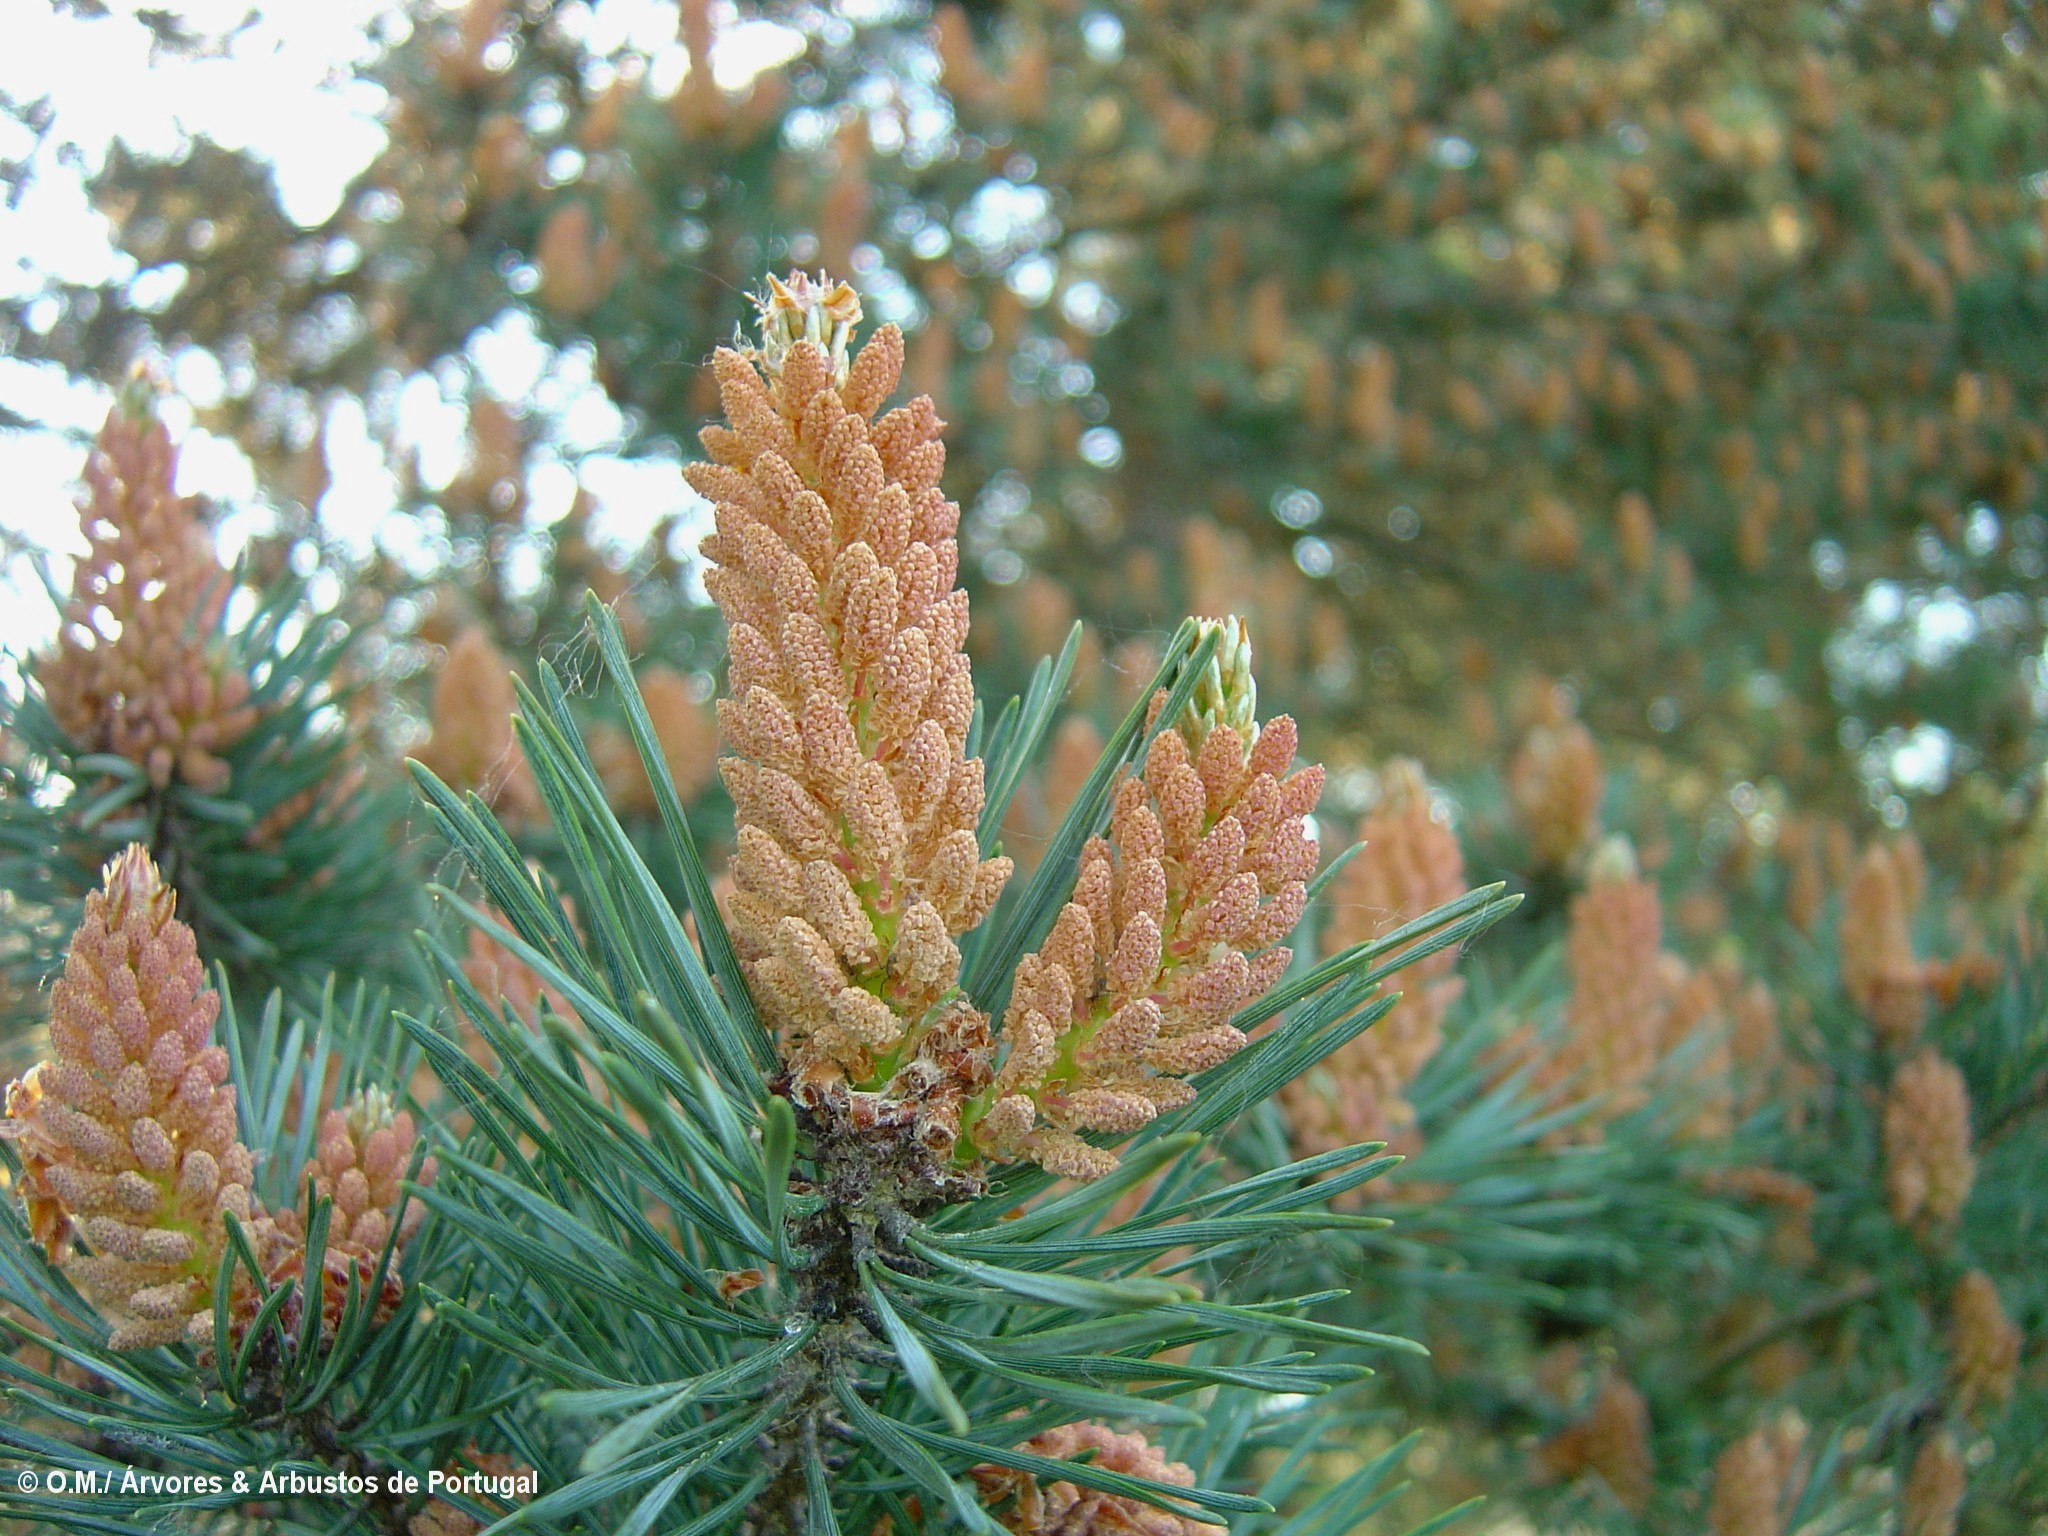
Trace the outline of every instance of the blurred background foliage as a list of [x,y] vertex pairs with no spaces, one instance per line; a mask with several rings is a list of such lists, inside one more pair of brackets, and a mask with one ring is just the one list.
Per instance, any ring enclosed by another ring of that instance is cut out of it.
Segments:
[[[355,724],[383,765],[413,751],[546,844],[509,728],[505,664],[590,668],[582,594],[617,603],[675,781],[720,839],[709,709],[721,644],[694,560],[706,510],[678,486],[650,515],[580,471],[596,456],[679,464],[718,405],[704,359],[735,330],[761,270],[827,267],[908,333],[910,383],[940,403],[985,694],[1004,697],[1085,621],[1070,711],[1004,830],[1027,864],[1183,611],[1247,615],[1265,689],[1332,773],[1323,813],[1389,852],[1332,910],[1324,947],[1356,943],[1474,883],[1505,877],[1530,898],[1459,974],[1420,985],[1367,1043],[1235,1132],[1246,1165],[1383,1133],[1404,1153],[1385,1247],[1300,1261],[1437,1351],[1385,1385],[1422,1425],[1410,1519],[1487,1491],[1500,1530],[1946,1531],[1928,1489],[1970,1467],[1962,1529],[1991,1536],[2048,1529],[2048,1402],[2038,1250],[2048,838],[2041,772],[2048,687],[2048,40],[2029,0],[1743,0],[1046,0],[668,5],[657,45],[605,26],[606,5],[478,1],[393,8],[362,73],[384,93],[388,143],[318,226],[294,222],[260,158],[197,138],[169,160],[116,150],[91,189],[136,275],[0,301],[7,350],[109,383],[145,361],[252,462],[265,519],[243,575],[350,626]],[[333,448],[347,429],[375,445],[391,494],[366,534],[332,517]],[[652,819],[652,795],[617,722],[579,698],[621,811]],[[34,102],[10,103],[36,141],[56,130]],[[161,49],[211,46],[162,15]]]
[[[1611,750],[1685,764],[1709,791],[1768,780],[1818,808],[1995,840],[2032,811],[2041,734],[2048,305],[2048,126],[2035,18],[2026,5],[1306,4],[719,5],[689,0],[662,50],[587,47],[602,18],[589,4],[432,7],[386,16],[371,77],[387,94],[388,145],[316,229],[285,216],[260,161],[198,140],[173,163],[112,155],[94,191],[140,274],[120,284],[21,298],[0,317],[14,352],[111,377],[141,349],[206,353],[200,420],[246,450],[282,516],[270,559],[341,561],[354,591],[391,600],[390,634],[435,643],[472,621],[519,645],[560,629],[558,593],[631,589],[670,656],[702,668],[707,637],[675,592],[694,530],[664,525],[639,548],[591,546],[582,499],[531,483],[591,444],[574,411],[593,388],[618,410],[607,450],[674,458],[712,407],[698,362],[733,329],[756,269],[803,263],[856,273],[872,312],[907,325],[917,385],[941,401],[982,599],[1035,656],[1079,612],[1110,654],[1192,606],[1253,610],[1284,701],[1312,712],[1326,754],[1417,752],[1444,769],[1483,761],[1520,722],[1526,691],[1561,681]],[[395,514],[367,548],[319,548],[330,424],[358,411],[395,475]],[[536,343],[522,371],[483,366],[507,337]],[[464,450],[428,443],[427,407]]]

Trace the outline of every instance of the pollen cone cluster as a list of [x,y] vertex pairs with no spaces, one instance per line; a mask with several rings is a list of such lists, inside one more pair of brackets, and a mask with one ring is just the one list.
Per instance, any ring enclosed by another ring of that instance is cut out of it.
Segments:
[[[351,1277],[367,1293],[389,1243],[392,1255],[377,1302],[379,1313],[389,1313],[403,1293],[396,1261],[424,1217],[424,1206],[411,1202],[393,1222],[405,1196],[400,1184],[407,1176],[419,1136],[410,1113],[395,1106],[387,1092],[373,1085],[356,1093],[341,1107],[328,1111],[321,1121],[315,1156],[301,1175],[300,1189],[310,1183],[316,1197],[332,1201],[323,1262],[326,1280],[321,1292],[328,1326],[339,1326]],[[298,1243],[304,1242],[297,1210],[283,1212],[277,1224]],[[427,1157],[416,1178],[420,1184],[430,1183],[436,1170],[435,1159]],[[282,1273],[296,1274],[303,1269],[303,1252]]]
[[[1013,1536],[1204,1536],[1216,1528],[1129,1497],[1085,1489],[1063,1479],[1041,1486],[1035,1474],[984,1465],[972,1470],[983,1499]],[[1026,1442],[1022,1449],[1054,1460],[1086,1459],[1098,1469],[1179,1487],[1193,1487],[1196,1475],[1188,1465],[1168,1461],[1162,1451],[1139,1433],[1122,1434],[1096,1423],[1077,1423],[1046,1431]]]
[[91,550],[77,565],[56,644],[37,670],[53,719],[80,753],[112,753],[142,765],[157,788],[177,778],[207,792],[223,788],[231,771],[222,756],[256,721],[247,678],[225,668],[216,643],[230,584],[191,500],[174,494],[175,451],[139,385],[127,392],[110,413],[87,460],[79,523]]
[[761,300],[762,345],[718,351],[714,365],[728,422],[702,434],[712,462],[689,467],[692,486],[716,504],[716,530],[704,542],[708,586],[729,624],[730,684],[718,716],[730,753],[719,766],[737,811],[730,922],[759,1007],[778,1033],[799,1102],[850,1089],[921,1104],[919,1128],[936,1143],[949,1141],[957,1121],[957,1088],[986,1067],[986,1022],[952,998],[961,957],[954,939],[988,913],[1011,871],[1008,859],[983,859],[975,829],[984,801],[982,761],[964,754],[975,699],[966,655],[967,595],[957,587],[959,508],[940,491],[940,422],[928,397],[879,415],[900,374],[904,343],[895,327],[883,327],[850,362],[847,344],[861,311],[851,288],[795,275]]
[[1091,839],[1082,852],[1075,889],[1039,950],[1019,964],[1002,1030],[1008,1055],[969,1115],[977,1149],[1003,1160],[1030,1159],[1067,1178],[1097,1178],[1115,1166],[1115,1155],[1080,1139],[1083,1131],[1125,1136],[1195,1095],[1186,1078],[1226,1060],[1246,1043],[1231,1016],[1274,984],[1292,956],[1282,943],[1301,916],[1317,850],[1303,823],[1321,793],[1321,767],[1288,772],[1298,744],[1294,722],[1283,715],[1259,729],[1243,627],[1229,620],[1209,678],[1188,710],[1153,739],[1141,772],[1126,778],[1116,791],[1108,836]]
[[33,1236],[114,1324],[112,1347],[124,1349],[213,1338],[214,1279],[228,1244],[224,1219],[231,1214],[243,1224],[260,1263],[281,1259],[288,1245],[251,1196],[252,1156],[236,1135],[236,1100],[225,1050],[211,1040],[220,998],[206,987],[192,931],[173,917],[175,900],[142,847],[133,844],[105,867],[102,890],[92,893],[52,996],[50,1035],[53,1055],[8,1088],[6,1133],[17,1141],[23,1165],[22,1189]]
[[[102,890],[92,893],[52,996],[51,1056],[9,1087],[0,1133],[17,1142],[23,1167],[21,1188],[33,1237],[113,1323],[112,1348],[130,1349],[185,1341],[212,1348],[216,1275],[228,1251],[227,1216],[237,1219],[268,1285],[303,1276],[305,1255],[298,1211],[273,1218],[251,1194],[253,1156],[237,1135],[236,1099],[226,1050],[212,1040],[220,996],[206,988],[192,930],[174,917],[175,899],[141,845],[131,845],[104,869]],[[352,1264],[367,1284],[386,1245],[417,1135],[410,1117],[373,1088],[326,1117],[308,1179],[334,1203],[326,1252],[328,1321],[338,1321]],[[230,1327],[246,1327],[259,1304],[255,1285],[238,1270]],[[381,1300],[388,1309],[399,1297],[394,1273]],[[398,1235],[401,1244],[419,1217],[414,1207]]]
[[1565,1035],[1558,1050],[1538,1066],[1537,1081],[1544,1086],[1565,1087],[1577,1098],[1600,1097],[1593,1117],[1581,1124],[1591,1129],[1642,1104],[1645,1083],[1658,1058],[1665,1009],[1661,903],[1655,886],[1640,877],[1628,843],[1618,838],[1606,842],[1593,859],[1587,888],[1571,902],[1566,950],[1571,979]]
[[1886,1188],[1892,1214],[1900,1224],[1940,1229],[1951,1225],[1960,1215],[1974,1183],[1976,1164],[1972,1150],[1969,1091],[1960,1070],[1930,1047],[1909,1058],[1896,1072],[1882,1112]]
[[1926,969],[1914,954],[1910,923],[1923,875],[1916,854],[1901,847],[1873,845],[1864,852],[1845,891],[1839,931],[1841,979],[1848,996],[1889,1048],[1903,1051],[1917,1038],[1929,1001]]
[[[1405,1096],[1410,1082],[1441,1046],[1443,1017],[1463,986],[1455,975],[1456,950],[1444,949],[1410,964],[1400,975],[1401,1001],[1379,1023],[1325,1059],[1321,1073],[1291,1081],[1280,1094],[1297,1149],[1307,1156],[1374,1139],[1400,1139],[1406,1151],[1415,1146],[1414,1112]],[[1331,887],[1332,915],[1323,941],[1329,955],[1378,938],[1464,893],[1466,881],[1462,851],[1453,828],[1435,818],[1421,766],[1403,758],[1386,769],[1381,800],[1357,827],[1361,848]]]

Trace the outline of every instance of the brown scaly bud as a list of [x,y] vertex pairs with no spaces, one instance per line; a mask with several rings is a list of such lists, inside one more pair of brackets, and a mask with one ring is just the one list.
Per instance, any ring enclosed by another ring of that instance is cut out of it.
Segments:
[[1002,1032],[1007,1053],[990,1087],[968,1107],[972,1150],[1006,1160],[1028,1158],[1067,1178],[1097,1178],[1115,1166],[1115,1155],[1080,1139],[1088,1130],[1124,1137],[1195,1096],[1188,1078],[1227,1059],[1246,1043],[1230,1019],[1274,984],[1292,957],[1284,941],[1300,918],[1318,850],[1304,823],[1321,793],[1320,765],[1289,773],[1297,742],[1295,723],[1284,715],[1258,728],[1244,628],[1227,619],[1215,660],[1182,716],[1152,740],[1142,771],[1126,777],[1114,795],[1109,832],[1084,846],[1072,895],[1039,950],[1019,964]]
[[715,531],[704,541],[708,587],[729,623],[730,687],[717,712],[730,753],[719,766],[737,811],[731,927],[761,1011],[778,1032],[800,1101],[848,1084],[856,1091],[934,1099],[933,1135],[948,1141],[956,1110],[936,1106],[977,1073],[964,1060],[891,1086],[913,1064],[953,993],[960,962],[956,937],[982,920],[1010,875],[1009,859],[983,859],[975,829],[983,804],[983,763],[964,752],[975,697],[966,653],[967,596],[957,585],[959,508],[940,491],[941,424],[928,397],[882,414],[903,362],[902,335],[887,325],[849,359],[860,303],[848,285],[793,275],[759,299],[761,345],[719,351],[714,364],[728,421],[702,434],[711,462],[687,467],[691,485],[717,505]]
[[1956,1536],[1959,1513],[1966,1487],[1966,1467],[1952,1436],[1941,1431],[1925,1441],[1914,1458],[1899,1504],[1899,1536]]
[[1886,1158],[1885,1181],[1891,1212],[1901,1225],[1936,1230],[1951,1228],[1967,1203],[1975,1175],[1968,1088],[1960,1070],[1930,1047],[1909,1058],[1896,1071],[1883,1110],[1883,1138]]
[[435,680],[431,710],[433,733],[418,759],[454,790],[476,790],[509,819],[525,819],[538,813],[539,794],[511,724],[517,701],[508,662],[480,627],[469,627],[451,643]]
[[1645,1083],[1657,1061],[1662,1031],[1664,976],[1661,951],[1661,903],[1655,887],[1638,875],[1634,854],[1623,838],[1605,842],[1591,864],[1588,887],[1570,905],[1567,958],[1572,984],[1565,1015],[1566,1034],[1558,1050],[1539,1064],[1535,1079],[1540,1087],[1564,1089],[1581,1098],[1598,1096],[1600,1103],[1592,1116],[1574,1126],[1576,1133],[1598,1135],[1598,1125],[1641,1105]]
[[1606,781],[1598,749],[1584,724],[1571,718],[1533,726],[1510,765],[1508,789],[1515,816],[1538,866],[1555,869],[1566,866],[1594,837]]
[[[970,1472],[986,1506],[997,1511],[1001,1524],[1015,1536],[1203,1536],[1214,1528],[1130,1497],[1085,1489],[1063,1479],[1042,1486],[1034,1474],[983,1464]],[[1196,1475],[1188,1465],[1171,1461],[1141,1433],[1120,1434],[1096,1423],[1077,1423],[1049,1430],[1026,1441],[1023,1450],[1057,1460],[1074,1460],[1091,1454],[1090,1464],[1099,1469],[1178,1487],[1193,1487]]]
[[1784,1536],[1787,1516],[1799,1493],[1801,1456],[1806,1428],[1798,1420],[1790,1418],[1755,1430],[1726,1447],[1715,1461],[1712,1496],[1708,1511],[1709,1536]]
[[1845,893],[1839,931],[1841,977],[1845,992],[1890,1049],[1903,1050],[1917,1037],[1926,1011],[1928,994],[1925,970],[1914,954],[1910,925],[1919,876],[1917,863],[1903,850],[1874,845],[1865,850]]
[[104,868],[102,890],[92,893],[51,996],[50,1057],[8,1088],[4,1134],[17,1141],[23,1166],[22,1191],[33,1236],[114,1324],[111,1347],[124,1350],[185,1341],[211,1346],[216,1273],[229,1245],[224,1221],[230,1214],[243,1224],[259,1262],[269,1270],[289,1246],[251,1195],[252,1158],[239,1139],[226,1050],[212,1041],[220,997],[206,986],[192,930],[174,917],[175,899],[141,845],[131,845]]
[[1651,1453],[1649,1409],[1640,1391],[1615,1371],[1604,1371],[1586,1415],[1542,1444],[1535,1455],[1539,1472],[1556,1479],[1572,1479],[1590,1472],[1601,1479],[1624,1509],[1639,1515],[1647,1505],[1653,1488],[1654,1466]]
[[206,792],[223,788],[231,770],[220,754],[246,734],[256,719],[247,678],[225,668],[218,635],[230,587],[229,575],[216,557],[194,501],[174,494],[175,452],[139,381],[112,409],[87,460],[79,523],[90,550],[77,564],[55,645],[36,670],[53,718],[79,753],[112,753],[144,766],[153,785],[162,789],[176,777]]
[[[1443,1017],[1463,986],[1453,974],[1457,952],[1446,948],[1411,964],[1401,975],[1402,999],[1379,1023],[1326,1058],[1320,1074],[1295,1080],[1282,1089],[1281,1099],[1298,1150],[1307,1155],[1400,1134],[1406,1149],[1415,1145],[1414,1114],[1405,1097],[1408,1085],[1440,1047]],[[1374,939],[1463,894],[1467,887],[1462,851],[1454,830],[1435,816],[1420,765],[1400,758],[1384,771],[1381,800],[1357,827],[1361,848],[1332,883],[1324,949],[1330,955]]]
[[1958,1410],[1966,1413],[1983,1403],[2004,1404],[2013,1393],[2023,1337],[2019,1328],[2005,1315],[1995,1283],[1982,1270],[1972,1270],[1957,1283],[1951,1299],[1949,1372]]

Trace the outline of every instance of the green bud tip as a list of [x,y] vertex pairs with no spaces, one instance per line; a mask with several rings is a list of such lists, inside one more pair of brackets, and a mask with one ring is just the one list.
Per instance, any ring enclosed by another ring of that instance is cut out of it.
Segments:
[[771,377],[779,376],[784,358],[797,342],[808,341],[825,351],[831,360],[836,385],[845,383],[848,367],[847,351],[855,327],[862,318],[861,300],[849,284],[819,274],[815,279],[800,271],[792,271],[786,281],[769,275],[766,289],[754,299],[761,336],[761,346],[752,349],[740,341],[737,348],[757,362]]
[[1230,725],[1248,749],[1257,739],[1256,686],[1252,671],[1252,650],[1247,627],[1243,620],[1233,615],[1221,619],[1198,619],[1197,644],[1214,632],[1219,639],[1178,725],[1192,746],[1196,746],[1219,725]]

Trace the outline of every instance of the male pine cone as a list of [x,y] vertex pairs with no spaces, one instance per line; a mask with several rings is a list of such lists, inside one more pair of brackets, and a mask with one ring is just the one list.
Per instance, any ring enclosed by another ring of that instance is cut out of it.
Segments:
[[192,930],[174,918],[175,898],[140,845],[131,845],[105,867],[102,889],[91,894],[52,997],[50,1036],[54,1055],[8,1088],[6,1133],[21,1144],[24,1198],[33,1235],[113,1322],[112,1348],[138,1348],[186,1339],[203,1345],[213,1338],[214,1275],[227,1249],[226,1217],[241,1221],[261,1262],[279,1256],[285,1241],[251,1197],[252,1157],[237,1135],[235,1088],[227,1083],[228,1055],[211,1037],[220,997],[206,987]]
[[[303,1277],[306,1255],[298,1211],[272,1217],[252,1193],[254,1157],[240,1138],[228,1053],[212,1039],[221,997],[206,985],[193,931],[175,918],[175,896],[142,846],[133,843],[105,866],[101,889],[90,894],[51,999],[51,1056],[8,1087],[0,1134],[19,1143],[22,1194],[32,1235],[113,1324],[110,1346],[118,1350],[188,1342],[205,1351],[214,1345],[216,1277],[229,1252],[228,1218],[237,1221],[269,1286]],[[383,1254],[417,1137],[410,1118],[372,1088],[327,1115],[306,1181],[334,1204],[324,1261],[326,1322],[337,1325],[352,1274],[367,1287]],[[253,1279],[239,1272],[231,1289],[231,1332],[247,1326],[260,1306]],[[388,1271],[378,1307],[386,1312],[399,1299],[396,1273]],[[399,1225],[399,1247],[418,1218],[415,1207]],[[431,1158],[416,1177],[432,1178]]]
[[1009,1053],[991,1085],[969,1107],[969,1128],[979,1149],[1005,1159],[1029,1158],[1063,1177],[1097,1178],[1116,1166],[1114,1155],[1081,1139],[1090,1130],[1125,1136],[1195,1096],[1188,1078],[1227,1059],[1247,1042],[1231,1017],[1273,985],[1292,959],[1284,941],[1302,916],[1318,850],[1304,823],[1319,797],[1324,773],[1319,765],[1288,773],[1297,746],[1294,722],[1284,715],[1259,728],[1243,626],[1226,620],[1208,680],[1182,718],[1154,737],[1141,774],[1126,779],[1116,791],[1109,834],[1085,845],[1074,891],[1039,950],[1019,964],[1003,1029]]
[[78,753],[113,753],[139,763],[159,790],[177,777],[201,790],[217,791],[227,783],[230,767],[221,754],[249,731],[256,719],[247,678],[223,666],[218,633],[231,586],[192,501],[174,494],[176,455],[167,432],[147,403],[147,386],[138,381],[116,402],[96,440],[85,467],[86,493],[79,520],[90,551],[78,562],[55,647],[38,665],[37,676],[52,715]]
[[948,1008],[961,962],[955,939],[989,912],[1012,869],[1008,858],[983,859],[974,827],[984,804],[983,762],[964,753],[975,698],[966,654],[967,596],[957,585],[959,508],[941,492],[940,420],[927,396],[878,416],[903,366],[901,332],[885,325],[849,363],[846,347],[861,310],[851,288],[795,274],[761,299],[762,346],[718,351],[714,365],[728,422],[702,434],[712,463],[689,466],[690,484],[717,505],[715,531],[704,541],[708,587],[729,623],[730,696],[719,702],[720,726],[732,753],[720,765],[738,820],[730,923],[757,1002],[778,1034],[799,1103],[853,1090],[917,1104],[918,1131],[935,1150],[949,1149],[959,1119],[956,1086],[975,1077],[962,1058],[986,1057],[986,1021],[963,1007]]

